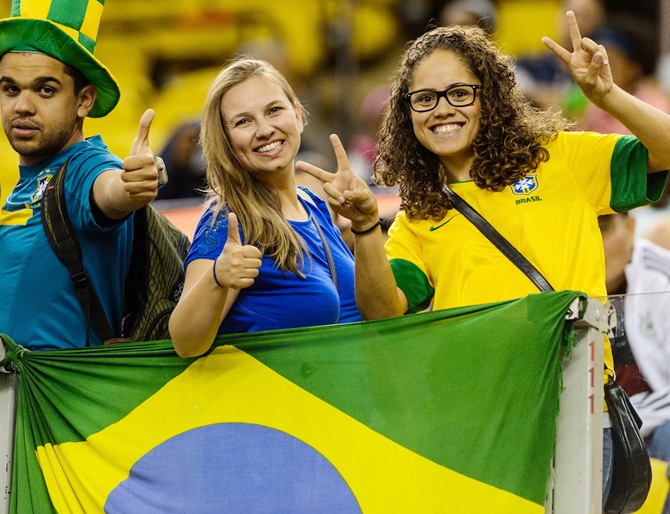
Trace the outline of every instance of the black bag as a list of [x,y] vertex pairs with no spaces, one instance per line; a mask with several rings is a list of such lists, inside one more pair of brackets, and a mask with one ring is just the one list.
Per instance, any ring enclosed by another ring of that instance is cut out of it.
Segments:
[[87,321],[87,347],[89,343],[89,325],[94,326],[104,342],[149,341],[169,338],[168,323],[169,317],[181,295],[184,281],[183,263],[190,246],[189,238],[152,206],[148,205],[134,213],[134,234],[132,256],[126,281],[121,334],[114,333],[83,265],[81,249],[67,212],[64,190],[64,179],[68,164],[67,160],[50,180],[42,198],[42,222],[46,236],[59,259],[68,268]]
[[652,475],[650,459],[643,439],[639,431],[642,422],[622,387],[617,383],[614,377],[610,375],[611,380],[604,385],[605,397],[612,425],[613,455],[613,472],[611,488],[605,506],[604,514],[624,514],[636,512],[642,506],[646,499],[651,485]]

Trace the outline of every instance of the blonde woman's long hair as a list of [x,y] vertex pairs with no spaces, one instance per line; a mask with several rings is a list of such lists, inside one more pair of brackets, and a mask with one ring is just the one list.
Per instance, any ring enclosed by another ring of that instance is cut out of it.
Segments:
[[[264,254],[273,258],[280,269],[302,275],[300,271],[306,250],[305,244],[282,214],[279,196],[275,190],[255,178],[240,162],[235,155],[225,130],[221,110],[222,98],[227,91],[248,79],[257,76],[267,78],[280,86],[293,106],[297,108],[301,104],[292,88],[283,75],[266,61],[244,57],[240,57],[228,64],[215,79],[208,92],[202,113],[200,140],[207,163],[208,200],[214,207],[213,221],[222,210],[234,212],[240,221],[245,243],[257,246]],[[305,110],[301,107],[303,123],[307,123]]]

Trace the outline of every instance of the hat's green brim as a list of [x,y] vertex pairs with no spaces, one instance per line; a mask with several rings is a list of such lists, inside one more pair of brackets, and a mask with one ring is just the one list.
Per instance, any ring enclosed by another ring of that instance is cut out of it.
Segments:
[[0,56],[12,50],[36,51],[46,54],[71,66],[80,71],[97,89],[97,95],[95,103],[88,116],[93,117],[101,117],[111,112],[118,102],[120,97],[120,92],[116,81],[109,70],[84,47],[53,23],[48,20],[12,17],[0,21]]

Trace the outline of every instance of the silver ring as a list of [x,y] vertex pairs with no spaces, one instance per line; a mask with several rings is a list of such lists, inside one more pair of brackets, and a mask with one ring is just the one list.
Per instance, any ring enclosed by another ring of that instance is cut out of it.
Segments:
[[158,187],[160,188],[168,182],[168,176],[166,167],[163,159],[158,156],[154,156],[154,160],[158,173]]

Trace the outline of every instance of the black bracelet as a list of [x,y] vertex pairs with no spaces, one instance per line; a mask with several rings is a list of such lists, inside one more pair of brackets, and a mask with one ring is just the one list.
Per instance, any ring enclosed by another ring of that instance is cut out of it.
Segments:
[[212,270],[213,278],[217,286],[221,288],[225,288],[224,287],[219,281],[217,277],[216,270],[216,259],[212,267]]
[[371,232],[377,227],[382,225],[382,220],[380,219],[370,227],[367,229],[360,231],[355,230],[352,228],[350,229],[353,234],[358,235],[363,235],[367,234]]

